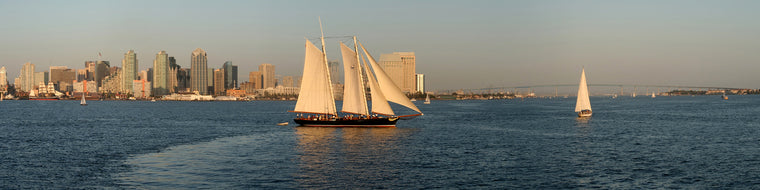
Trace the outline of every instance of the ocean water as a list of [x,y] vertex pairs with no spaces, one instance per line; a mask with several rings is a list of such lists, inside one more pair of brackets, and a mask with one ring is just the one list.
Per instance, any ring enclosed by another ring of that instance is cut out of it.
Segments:
[[760,188],[760,100],[760,96],[731,96],[729,100],[722,100],[717,96],[682,97],[632,98],[591,97],[594,117],[579,120],[573,111],[575,102],[573,98],[506,100],[436,101],[429,105],[418,104],[425,115],[414,119],[399,121],[397,128],[360,129],[312,128],[274,125],[293,118],[294,101],[213,102],[168,102],[90,101],[88,106],[79,106],[77,101],[0,101],[0,189],[74,189],[157,189],[180,188],[249,189],[303,189],[385,188],[396,189],[439,188],[538,189],[597,188],[610,189],[693,188],[707,189],[726,188]]

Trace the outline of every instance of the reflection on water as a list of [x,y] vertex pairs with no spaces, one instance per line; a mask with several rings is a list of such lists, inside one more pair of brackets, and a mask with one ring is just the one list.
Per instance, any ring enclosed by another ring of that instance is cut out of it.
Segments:
[[399,177],[398,165],[398,161],[403,155],[403,141],[412,130],[395,128],[331,128],[297,127],[296,132],[298,141],[297,150],[299,154],[298,172],[295,177],[301,188],[312,188],[316,187],[325,188],[367,188],[387,186],[383,181],[393,181]]

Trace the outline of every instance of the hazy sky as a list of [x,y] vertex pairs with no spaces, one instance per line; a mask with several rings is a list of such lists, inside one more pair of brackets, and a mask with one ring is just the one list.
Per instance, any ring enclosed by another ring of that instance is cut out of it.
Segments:
[[[581,68],[585,65],[589,84],[656,84],[760,88],[760,23],[760,1],[537,1],[235,1],[3,1],[0,6],[0,66],[7,66],[10,83],[17,76],[23,63],[32,61],[40,72],[58,64],[81,70],[84,61],[97,59],[98,51],[114,66],[120,66],[125,52],[131,49],[137,51],[140,71],[152,67],[156,52],[164,50],[183,67],[190,67],[190,54],[196,48],[207,50],[209,67],[219,68],[227,59],[240,67],[240,81],[246,81],[248,72],[256,70],[260,63],[274,64],[278,75],[300,75],[303,65],[304,37],[312,38],[320,36],[317,17],[321,16],[327,36],[356,35],[377,59],[381,54],[399,51],[414,51],[417,56],[417,72],[426,74],[428,90],[550,84],[578,83]],[[328,58],[339,59],[337,43],[328,41]]]

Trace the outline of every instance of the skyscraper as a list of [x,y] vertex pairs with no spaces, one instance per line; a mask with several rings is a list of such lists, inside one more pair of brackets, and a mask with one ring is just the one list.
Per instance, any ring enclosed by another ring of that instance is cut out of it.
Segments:
[[400,89],[405,92],[415,92],[416,88],[415,84],[416,78],[415,56],[414,52],[395,52],[391,54],[381,54],[380,60],[380,64],[383,69]]
[[263,85],[263,80],[262,73],[259,71],[251,71],[249,75],[249,82],[253,83],[253,89],[262,89]]
[[125,93],[129,93],[133,91],[133,83],[137,78],[138,61],[136,54],[134,50],[130,50],[124,54],[124,59],[122,60],[121,79],[121,87],[120,91]]
[[102,81],[105,77],[110,75],[109,70],[110,66],[110,62],[108,61],[97,61],[96,63],[96,67],[94,75],[96,83],[96,84],[98,87],[102,86]]
[[423,93],[425,93],[425,78],[424,74],[416,74],[416,92]]
[[196,48],[191,54],[191,72],[190,76],[191,84],[191,91],[196,91],[202,95],[207,95],[208,82],[207,59],[207,55],[205,51],[200,48]]
[[173,93],[177,92],[178,87],[179,83],[178,73],[181,68],[180,66],[176,64],[176,60],[175,58],[170,56],[169,58],[168,56],[168,67],[169,69],[167,77],[167,85],[169,92],[169,93]]
[[275,88],[275,66],[267,63],[266,63],[259,65],[259,72],[261,72],[262,76],[263,83],[262,87],[263,89],[270,88]]
[[293,76],[283,76],[281,84],[281,86],[286,87],[294,87],[295,85],[294,86],[294,81]]
[[215,69],[214,72],[214,94],[217,96],[224,96],[226,91],[225,88],[225,69]]
[[29,92],[33,89],[34,83],[34,75],[35,65],[30,63],[31,62],[28,62],[23,65],[21,72],[19,76],[20,82],[20,88],[22,91]]
[[340,81],[343,77],[342,78],[342,73],[339,71],[340,67],[340,62],[336,60],[332,60],[328,62],[328,66],[330,70],[330,76],[332,84],[336,84],[341,83]]
[[8,85],[7,76],[7,72],[5,67],[1,67],[0,70],[0,88],[4,88],[3,89]]
[[164,51],[159,51],[156,55],[153,66],[153,78],[151,82],[153,88],[152,92],[154,96],[159,96],[168,95],[170,91],[169,90],[170,86],[169,75],[169,59],[168,54]]
[[70,69],[65,66],[51,66],[50,69],[50,80],[53,84],[57,85],[57,89],[56,90],[63,92],[72,91],[73,86],[73,81],[76,80],[76,72],[74,69]]
[[238,78],[238,66],[236,65],[232,65],[232,61],[227,61],[223,64],[222,68],[224,71],[224,89],[232,89],[237,88]]

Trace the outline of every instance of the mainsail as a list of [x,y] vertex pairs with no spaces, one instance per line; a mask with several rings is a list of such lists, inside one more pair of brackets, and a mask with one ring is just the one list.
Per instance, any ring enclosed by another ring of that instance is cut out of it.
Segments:
[[297,102],[293,112],[322,114],[337,115],[335,104],[332,93],[329,77],[329,70],[326,65],[323,52],[308,40],[306,40],[304,69],[303,76],[304,80],[302,82]]
[[576,105],[575,112],[579,112],[583,110],[591,110],[591,107],[589,97],[587,84],[585,74],[585,69],[582,70],[582,71],[578,92]]
[[365,57],[362,57],[363,65],[368,77],[368,84],[370,87],[370,95],[372,98],[372,112],[375,113],[385,115],[395,115],[387,100],[378,84],[376,77],[372,73],[366,63],[367,63]]
[[[422,113],[410,100],[393,82],[390,78],[382,69],[376,62],[375,60],[368,52],[361,43],[357,42],[361,47],[367,58],[374,72],[377,79],[378,84],[380,91],[384,94],[388,101],[390,101],[406,107],[415,111],[421,114]],[[374,102],[373,104],[373,113],[374,111]],[[375,99],[374,95],[372,98]],[[369,71],[366,72],[369,73]]]
[[343,58],[344,76],[344,92],[342,110],[343,112],[361,115],[369,115],[367,104],[367,100],[365,96],[365,90],[361,76],[362,68],[359,64],[356,52],[347,47],[342,41],[340,44]]

